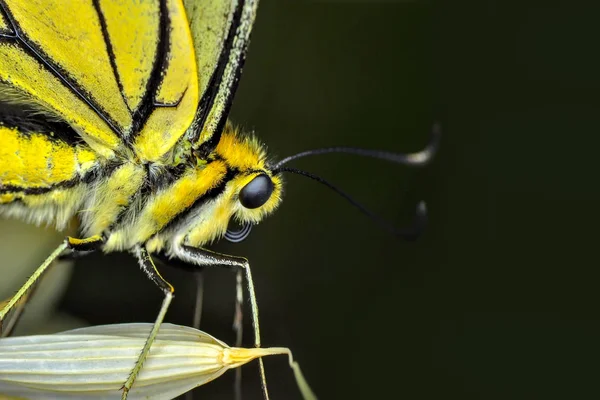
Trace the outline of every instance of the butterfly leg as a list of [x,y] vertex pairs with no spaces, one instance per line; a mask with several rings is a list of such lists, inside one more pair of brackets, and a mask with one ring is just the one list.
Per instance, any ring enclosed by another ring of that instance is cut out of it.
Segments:
[[[26,306],[34,294],[37,284],[34,284],[28,291],[27,293],[22,296],[9,312],[12,311],[12,315],[11,318],[7,319],[7,324],[4,324],[4,317],[0,323],[0,336],[2,338],[11,336],[14,329],[18,323],[23,312]],[[11,297],[0,303],[0,308],[4,308],[10,301]]]
[[[236,284],[235,309],[233,325],[233,329],[236,334],[235,347],[242,347],[243,331],[243,270],[238,268],[236,275]],[[235,371],[234,394],[234,400],[241,400],[242,398],[241,388],[242,382],[242,368],[236,368]]]
[[139,356],[137,361],[122,389],[123,393],[121,399],[125,400],[139,373],[154,341],[173,297],[174,289],[172,285],[162,278],[155,265],[150,255],[144,247],[139,247],[134,251],[140,265],[141,269],[145,272],[152,282],[156,284],[164,293],[164,298],[158,315],[155,321],[152,329]]
[[[245,258],[227,255],[200,248],[196,248],[183,245],[176,250],[176,254],[179,258],[192,264],[204,267],[218,267],[235,268],[239,271],[245,273],[248,287],[251,309],[255,340],[255,347],[261,347],[259,320],[258,309],[253,279],[249,263]],[[265,400],[269,399],[266,383],[266,379],[263,361],[259,358],[259,365],[262,389]],[[236,286],[239,294],[242,291],[241,278]],[[239,297],[244,298],[240,294]]]
[[23,311],[27,302],[31,296],[31,290],[52,264],[64,251],[69,249],[75,252],[80,251],[92,251],[98,248],[103,242],[102,236],[93,236],[85,239],[79,239],[68,237],[59,245],[21,287],[13,297],[4,304],[0,310],[0,333],[2,330],[2,326],[8,314],[14,310],[15,312],[12,319],[6,327],[6,331],[2,332],[2,336],[6,336],[10,334]]
[[[202,315],[204,292],[204,268],[197,268],[199,269],[193,273],[196,279],[196,300],[194,308],[193,322],[192,327],[199,330]],[[193,400],[194,398],[193,391],[190,391],[185,394],[185,400]]]
[[204,289],[204,272],[202,268],[199,268],[198,271],[193,272],[196,279],[196,299],[194,307],[193,324],[192,326],[196,329],[200,328],[203,307]]

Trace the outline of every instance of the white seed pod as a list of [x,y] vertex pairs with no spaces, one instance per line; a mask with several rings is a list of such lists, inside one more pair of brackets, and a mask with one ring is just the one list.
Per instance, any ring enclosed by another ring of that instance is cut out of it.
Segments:
[[[0,340],[0,399],[16,398],[23,399],[120,399],[122,385],[127,380],[153,324],[135,323],[88,327],[55,334],[4,338]],[[165,323],[161,325],[159,333],[151,348],[149,355],[128,396],[128,400],[143,399],[161,400],[173,398],[217,378],[230,369],[238,367],[256,358],[276,354],[287,354],[303,396],[307,399],[315,399],[287,348],[231,348],[221,341],[201,331],[188,327]]]

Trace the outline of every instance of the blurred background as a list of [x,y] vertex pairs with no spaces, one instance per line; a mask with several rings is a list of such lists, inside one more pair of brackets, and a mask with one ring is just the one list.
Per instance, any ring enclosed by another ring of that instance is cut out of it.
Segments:
[[[262,0],[244,75],[232,113],[233,121],[257,133],[277,159],[315,146],[348,145],[404,152],[420,150],[426,143],[434,121],[443,125],[441,150],[431,166],[418,170],[343,154],[306,158],[293,164],[328,179],[398,226],[409,222],[419,199],[427,202],[431,218],[425,235],[415,243],[406,243],[382,231],[378,226],[325,187],[298,176],[288,176],[284,202],[277,213],[255,228],[245,243],[220,243],[215,250],[248,257],[254,270],[264,346],[289,346],[320,399],[442,399],[556,399],[597,397],[600,368],[600,278],[594,246],[600,196],[594,159],[598,148],[600,61],[597,52],[599,6],[577,7],[576,2],[555,6],[546,2],[454,1]],[[63,296],[56,296],[65,326],[154,320],[163,297],[127,254],[89,256],[77,261]],[[209,269],[206,273],[202,329],[231,344],[235,273]],[[191,325],[196,282],[187,271],[164,267],[161,272],[176,287],[176,296],[167,316],[169,322]],[[265,359],[271,395],[274,400],[300,398],[285,357]],[[233,372],[195,391],[196,399],[232,399]],[[244,399],[261,399],[255,363],[244,367]],[[245,345],[252,345],[250,319],[247,311]],[[47,328],[56,317],[36,320]]]

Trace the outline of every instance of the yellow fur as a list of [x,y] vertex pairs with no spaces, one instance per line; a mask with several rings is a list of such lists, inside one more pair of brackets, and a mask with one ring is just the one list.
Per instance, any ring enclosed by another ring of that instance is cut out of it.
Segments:
[[109,178],[102,181],[93,188],[93,193],[87,203],[89,207],[81,212],[83,218],[86,223],[84,225],[86,236],[97,235],[101,234],[113,224],[122,210],[130,204],[132,196],[138,191],[144,182],[145,174],[143,167],[132,163],[128,163],[119,167]]
[[231,124],[227,124],[215,151],[218,155],[227,160],[228,165],[242,170],[255,169],[264,169],[266,159],[266,155],[261,145],[255,137],[250,135],[241,135]]
[[[4,194],[0,195],[0,214],[7,216],[17,218],[38,225],[51,225],[60,230],[64,229],[75,214],[81,207],[86,193],[84,185],[79,185],[75,187],[66,189],[55,189],[48,193],[37,195],[27,195],[21,192]],[[21,203],[14,201],[21,200]]]
[[4,185],[26,188],[43,188],[52,186],[78,177],[94,165],[96,160],[94,153],[84,147],[72,147],[63,142],[50,140],[47,135],[31,133],[21,134],[17,129],[0,126],[0,188]]

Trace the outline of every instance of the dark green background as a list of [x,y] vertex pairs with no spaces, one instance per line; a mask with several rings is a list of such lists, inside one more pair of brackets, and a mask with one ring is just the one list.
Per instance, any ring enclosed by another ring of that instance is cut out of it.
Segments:
[[[598,10],[571,5],[551,6],[548,2],[452,1],[304,1],[262,0],[247,64],[232,114],[232,120],[257,133],[279,158],[309,148],[341,144],[410,152],[422,148],[434,121],[442,122],[444,133],[440,154],[431,166],[417,171],[374,160],[342,155],[307,158],[294,164],[329,179],[399,226],[408,221],[418,199],[426,199],[431,213],[427,232],[418,243],[406,243],[390,236],[326,188],[300,177],[288,176],[285,199],[278,213],[257,227],[247,241],[239,245],[221,244],[219,250],[248,257],[254,267],[264,345],[290,346],[320,399],[571,399],[598,398],[600,369],[600,277],[595,250],[599,195],[597,181],[599,87]],[[62,307],[94,324],[154,320],[162,297],[128,255],[110,255],[80,261]],[[227,271],[208,271],[203,329],[232,344],[234,274]],[[167,267],[163,274],[176,286],[176,298],[166,319],[181,324],[191,323],[194,283],[188,273]],[[273,400],[299,398],[285,357],[265,360]],[[231,399],[232,373],[196,391],[199,398]],[[255,364],[244,368],[245,399],[261,399]],[[251,345],[249,318],[245,343]]]

